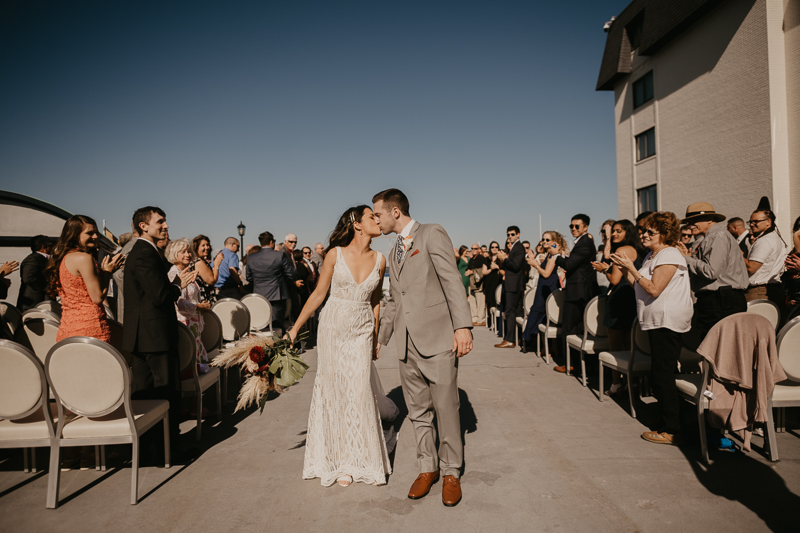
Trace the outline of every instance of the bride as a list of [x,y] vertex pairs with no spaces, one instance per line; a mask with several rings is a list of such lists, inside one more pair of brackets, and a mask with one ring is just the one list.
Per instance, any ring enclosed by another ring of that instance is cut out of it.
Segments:
[[318,284],[288,334],[293,342],[304,324],[322,303],[330,287],[330,296],[320,316],[317,347],[318,361],[308,422],[303,474],[304,479],[320,478],[324,487],[337,482],[342,486],[349,486],[353,481],[382,486],[391,471],[376,398],[371,383],[372,359],[376,358],[376,348],[382,286],[386,262],[381,253],[371,249],[371,239],[381,234],[371,209],[364,204],[347,210],[341,217],[330,237]]

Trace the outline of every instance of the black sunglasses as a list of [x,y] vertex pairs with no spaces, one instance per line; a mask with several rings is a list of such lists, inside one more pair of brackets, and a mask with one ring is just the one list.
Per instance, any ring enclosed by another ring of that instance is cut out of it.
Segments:
[[570,224],[569,227],[571,229],[580,229],[582,226],[579,224]]

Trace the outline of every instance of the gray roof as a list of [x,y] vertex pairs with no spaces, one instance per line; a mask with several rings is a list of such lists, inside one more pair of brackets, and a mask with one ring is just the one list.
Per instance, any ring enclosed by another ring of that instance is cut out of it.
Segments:
[[596,90],[612,90],[617,81],[631,73],[631,40],[639,39],[639,54],[647,56],[652,55],[722,2],[724,0],[633,0],[619,15],[612,24],[608,34],[599,74]]

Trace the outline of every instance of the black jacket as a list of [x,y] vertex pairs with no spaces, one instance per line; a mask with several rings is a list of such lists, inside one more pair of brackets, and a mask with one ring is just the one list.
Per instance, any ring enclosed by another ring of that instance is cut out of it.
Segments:
[[596,260],[596,249],[594,241],[587,232],[575,245],[568,257],[560,256],[556,258],[556,266],[564,269],[566,273],[566,283],[564,288],[566,301],[587,301],[597,295],[598,289],[596,272],[592,267],[591,262]]
[[39,303],[47,299],[47,292],[48,284],[44,272],[48,259],[38,252],[34,252],[27,256],[22,262],[20,266],[20,276],[21,282],[17,304],[17,308],[22,312],[34,307]]
[[504,287],[507,292],[523,292],[527,282],[529,269],[526,259],[526,254],[524,246],[518,241],[511,249],[508,256],[499,267],[505,271],[505,276]]
[[261,295],[272,301],[286,300],[290,295],[290,287],[294,287],[294,281],[296,277],[296,272],[288,255],[282,252],[276,252],[273,248],[265,247],[261,251],[249,256],[246,271],[246,279],[253,288],[253,292]]
[[128,351],[138,353],[169,352],[177,349],[177,317],[174,303],[179,299],[181,292],[179,285],[172,284],[165,271],[162,257],[155,247],[144,239],[140,238],[135,243],[126,260],[124,291],[124,307],[123,348]]

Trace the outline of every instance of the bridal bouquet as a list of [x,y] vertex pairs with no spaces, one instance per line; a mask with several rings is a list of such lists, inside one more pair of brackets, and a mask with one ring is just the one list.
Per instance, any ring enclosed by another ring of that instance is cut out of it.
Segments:
[[[282,393],[304,376],[308,366],[299,355],[298,351],[288,339],[281,339],[274,335],[268,336],[252,336],[239,341],[219,355],[211,362],[212,366],[227,368],[238,365],[245,371],[247,376],[238,395],[235,411],[249,407],[253,402],[257,401],[262,414],[270,391]],[[302,341],[308,334],[304,332],[298,336],[297,341]]]

